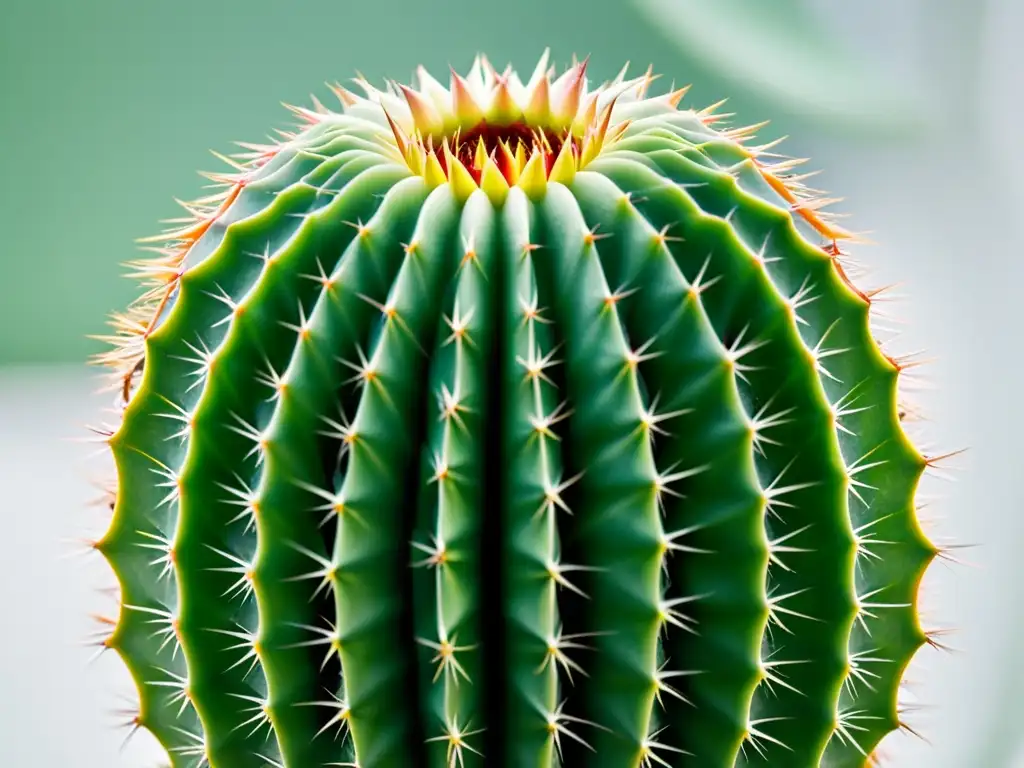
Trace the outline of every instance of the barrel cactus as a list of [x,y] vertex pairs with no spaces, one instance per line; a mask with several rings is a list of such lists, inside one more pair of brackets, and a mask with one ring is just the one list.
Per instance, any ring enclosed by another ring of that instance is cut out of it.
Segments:
[[932,636],[921,626],[917,591],[924,569],[940,551],[918,524],[914,495],[930,459],[906,437],[897,386],[905,361],[884,354],[869,325],[875,297],[849,280],[844,243],[853,240],[794,172],[796,163],[752,142],[758,126],[726,129],[717,108],[681,108],[684,89],[652,94],[650,73],[589,84],[584,61],[557,73],[545,55],[527,81],[480,58],[446,86],[421,69],[415,86],[334,88],[340,107],[296,108],[300,127],[268,145],[248,145],[230,172],[212,175],[222,192],[187,206],[189,218],[151,243],[157,254],[135,264],[147,292],[115,322],[114,346],[103,357],[117,389],[119,422],[103,436],[117,464],[109,528],[97,542],[119,582],[120,610],[99,643],[122,656],[140,692],[132,726],[153,732],[176,767],[457,766],[857,766],[870,763],[883,736],[905,726],[896,696],[908,661]]

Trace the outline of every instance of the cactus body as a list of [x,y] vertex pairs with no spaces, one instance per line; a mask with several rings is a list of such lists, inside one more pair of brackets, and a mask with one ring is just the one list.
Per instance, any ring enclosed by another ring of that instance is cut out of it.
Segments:
[[448,89],[422,71],[419,88],[337,90],[342,109],[298,109],[304,125],[274,146],[255,146],[219,195],[190,208],[195,219],[165,236],[160,257],[138,264],[151,289],[118,323],[113,365],[124,410],[108,438],[119,471],[112,523],[98,544],[121,583],[122,610],[104,645],[121,653],[140,689],[138,724],[156,734],[176,766],[225,768],[352,766],[859,766],[900,720],[895,696],[906,663],[927,638],[916,613],[917,583],[936,550],[917,526],[913,496],[927,461],[902,432],[897,401],[898,362],[885,356],[869,331],[870,298],[846,279],[839,244],[853,236],[837,228],[767,148],[750,146],[753,129],[721,130],[714,110],[679,109],[680,92],[648,96],[650,75],[589,88],[582,63],[554,80],[544,59],[527,83],[480,60]]

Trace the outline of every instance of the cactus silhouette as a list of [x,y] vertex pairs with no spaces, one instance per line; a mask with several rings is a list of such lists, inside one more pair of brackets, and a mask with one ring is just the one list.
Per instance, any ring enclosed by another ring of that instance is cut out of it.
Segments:
[[121,654],[139,688],[140,706],[133,723],[154,733],[176,767],[457,766],[860,766],[884,736],[902,726],[896,695],[908,661],[928,641],[917,611],[918,581],[939,550],[920,529],[913,496],[929,460],[905,435],[896,384],[907,362],[884,355],[869,325],[875,297],[848,280],[845,243],[857,240],[822,210],[830,202],[803,185],[794,162],[753,141],[758,126],[727,129],[717,108],[682,109],[684,89],[651,95],[652,73],[591,85],[583,61],[558,74],[544,55],[528,81],[481,58],[445,86],[420,69],[417,86],[360,84],[363,96],[335,86],[340,108],[294,108],[302,124],[275,144],[247,146],[231,172],[211,175],[223,192],[187,206],[188,220],[151,241],[157,256],[134,263],[147,292],[114,322],[113,348],[102,356],[118,391],[119,423],[104,434],[118,469],[110,527],[95,545],[111,563],[120,585],[121,611],[100,644]]

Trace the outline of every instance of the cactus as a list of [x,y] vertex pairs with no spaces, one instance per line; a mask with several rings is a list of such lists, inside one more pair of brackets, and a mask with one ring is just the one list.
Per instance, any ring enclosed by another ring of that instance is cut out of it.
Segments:
[[845,244],[855,240],[793,172],[797,164],[751,142],[759,126],[725,129],[719,108],[682,109],[684,89],[651,95],[652,73],[590,85],[584,61],[557,75],[545,55],[528,81],[481,58],[446,87],[421,69],[417,86],[360,84],[365,96],[334,86],[341,107],[294,108],[301,125],[270,145],[248,145],[231,172],[211,175],[222,192],[187,206],[188,220],[151,241],[157,256],[134,263],[147,292],[116,319],[113,349],[102,356],[118,392],[119,422],[103,434],[117,465],[110,526],[94,546],[109,560],[120,586],[120,612],[99,644],[123,657],[141,697],[132,725],[154,733],[176,767],[455,766],[858,766],[871,762],[881,738],[905,725],[896,699],[906,665],[919,647],[936,641],[919,620],[917,584],[939,549],[921,530],[913,496],[931,463],[906,435],[897,384],[907,361],[886,356],[870,329],[875,297],[852,284]]

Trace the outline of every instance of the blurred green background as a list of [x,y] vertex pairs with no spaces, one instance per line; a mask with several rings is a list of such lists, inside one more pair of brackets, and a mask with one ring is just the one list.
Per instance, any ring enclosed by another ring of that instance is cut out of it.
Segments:
[[115,660],[103,657],[95,669],[83,666],[91,650],[74,647],[89,628],[84,614],[98,599],[88,590],[105,577],[102,567],[59,560],[64,538],[84,534],[88,449],[62,439],[103,416],[82,360],[101,347],[86,336],[105,332],[105,316],[135,297],[120,264],[138,255],[132,240],[158,231],[159,220],[180,215],[172,200],[202,194],[200,171],[219,167],[209,150],[231,152],[233,140],[258,141],[291,121],[280,102],[308,104],[310,92],[327,99],[326,81],[345,80],[359,70],[372,81],[408,80],[418,63],[443,76],[449,64],[464,70],[478,51],[528,70],[547,46],[560,66],[590,53],[592,77],[609,78],[627,61],[664,74],[664,85],[694,83],[685,103],[700,107],[727,96],[737,124],[773,120],[764,137],[790,136],[782,148],[824,170],[817,185],[846,197],[851,227],[870,230],[878,245],[858,253],[879,280],[905,281],[906,300],[892,310],[908,322],[897,349],[925,347],[939,358],[927,373],[936,386],[918,397],[935,422],[931,435],[940,448],[970,447],[966,470],[956,485],[928,487],[936,536],[981,545],[967,554],[974,568],[933,567],[925,581],[929,623],[957,627],[955,656],[923,652],[911,667],[911,722],[931,744],[901,735],[885,745],[893,765],[926,768],[1007,768],[1024,765],[1018,725],[1024,715],[1024,662],[1016,642],[1024,627],[1024,582],[1019,553],[1024,540],[1024,493],[1019,486],[1024,364],[1019,361],[1024,237],[1014,225],[1024,204],[1021,84],[1024,80],[1024,3],[1013,0],[546,0],[347,1],[191,0],[163,3],[120,0],[36,0],[0,7],[0,486],[5,489],[0,544],[0,765],[123,768],[153,765],[153,747],[142,738],[121,753],[116,711],[130,688]]
[[[546,45],[561,66],[575,54],[592,56],[592,76],[611,77],[629,59],[639,73],[650,64],[669,81],[692,82],[691,101],[704,105],[730,95],[730,107],[753,123],[770,114],[780,131],[795,134],[821,124],[850,136],[884,110],[887,133],[904,128],[911,105],[870,85],[889,84],[869,68],[855,65],[818,19],[790,1],[762,4],[731,0],[695,4],[698,13],[664,13],[674,0],[633,5],[625,0],[486,0],[445,2],[308,0],[292,3],[245,0],[179,0],[172,2],[36,0],[4,6],[0,28],[1,133],[5,155],[0,222],[3,274],[0,284],[0,363],[76,360],[97,349],[83,335],[102,332],[104,315],[132,299],[132,285],[118,278],[121,263],[136,255],[132,240],[157,232],[158,220],[181,215],[171,198],[191,199],[201,193],[200,171],[219,167],[207,150],[232,151],[232,140],[258,141],[290,119],[279,102],[307,104],[311,92],[326,99],[325,81],[348,80],[358,69],[378,85],[387,77],[406,82],[418,63],[443,76],[450,64],[465,70],[478,50],[529,71]],[[814,69],[825,55],[833,62],[825,73]]]

